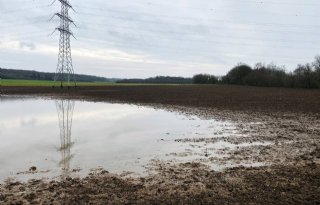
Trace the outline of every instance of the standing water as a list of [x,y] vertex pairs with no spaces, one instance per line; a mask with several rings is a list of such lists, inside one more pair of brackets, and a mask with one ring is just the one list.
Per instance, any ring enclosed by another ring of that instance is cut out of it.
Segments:
[[[172,112],[152,108],[126,104],[97,103],[68,100],[58,100],[35,98],[0,97],[0,182],[8,178],[13,178],[21,180],[46,177],[53,178],[62,175],[76,174],[82,176],[88,173],[93,168],[103,168],[109,171],[119,173],[126,171],[142,174],[146,171],[145,167],[152,159],[183,161],[191,161],[202,155],[179,155],[179,153],[185,153],[191,149],[190,144],[176,142],[175,139],[188,138],[211,137],[218,132],[222,133],[226,130],[233,133],[237,133],[236,126],[230,123],[213,120],[203,120],[193,116],[187,116]],[[192,153],[204,153],[207,149],[193,147]],[[36,168],[38,172],[29,172],[30,167]]]

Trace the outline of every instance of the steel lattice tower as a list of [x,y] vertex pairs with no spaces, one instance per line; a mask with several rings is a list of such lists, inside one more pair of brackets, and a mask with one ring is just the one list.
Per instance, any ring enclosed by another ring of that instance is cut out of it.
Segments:
[[[1,67],[0,70],[0,88],[2,85],[2,76]],[[1,95],[1,91],[0,89],[0,93]]]
[[58,0],[61,4],[61,13],[57,13],[53,16],[58,16],[60,19],[60,26],[55,29],[59,31],[60,33],[59,46],[59,50],[57,67],[54,79],[54,87],[58,81],[59,82],[60,82],[61,89],[63,86],[63,82],[67,82],[67,85],[70,86],[70,81],[74,82],[74,86],[76,86],[76,81],[74,75],[74,71],[72,63],[72,59],[70,41],[70,36],[74,36],[70,29],[70,25],[73,24],[75,25],[73,20],[69,17],[69,10],[73,8],[69,2],[69,0]]
[[75,102],[71,100],[57,100],[55,101],[58,115],[60,132],[60,146],[59,151],[61,152],[62,158],[59,164],[62,168],[63,172],[63,176],[68,176],[68,175],[70,168],[70,160],[72,159],[71,148],[73,144],[71,140],[71,134],[72,124],[73,112],[75,104]]

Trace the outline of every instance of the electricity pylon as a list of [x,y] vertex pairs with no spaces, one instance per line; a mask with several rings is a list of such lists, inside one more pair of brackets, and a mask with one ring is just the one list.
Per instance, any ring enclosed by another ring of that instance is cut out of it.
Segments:
[[54,79],[54,87],[58,81],[59,83],[60,81],[60,85],[61,89],[63,86],[63,82],[67,82],[68,88],[70,85],[70,81],[73,81],[74,85],[75,86],[76,86],[76,82],[74,74],[74,68],[73,70],[71,51],[70,40],[70,36],[73,36],[75,38],[73,34],[70,29],[71,24],[75,25],[74,21],[69,17],[69,11],[70,9],[74,10],[70,3],[69,4],[69,0],[58,0],[61,4],[61,12],[59,13],[55,13],[53,17],[56,16],[60,18],[60,26],[55,29],[55,32],[57,29],[60,33],[59,46],[59,50],[57,67]]
[[70,162],[72,158],[71,149],[73,143],[71,140],[71,134],[72,124],[73,112],[75,104],[75,102],[71,100],[57,100],[55,101],[58,115],[60,132],[60,146],[59,151],[61,152],[62,158],[59,164],[62,168],[63,173],[62,176],[68,176],[70,169]]
[[[2,78],[1,67],[0,70],[0,88],[2,85]],[[0,89],[0,93],[1,95],[1,91]]]

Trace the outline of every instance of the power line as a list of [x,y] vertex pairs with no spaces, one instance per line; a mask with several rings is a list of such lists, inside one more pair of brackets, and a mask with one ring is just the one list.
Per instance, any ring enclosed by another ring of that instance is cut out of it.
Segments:
[[[244,9],[235,9],[234,7],[230,6],[223,6],[211,7],[209,6],[205,8],[199,8],[184,6],[179,5],[176,8],[177,11],[182,8],[188,8],[188,10],[195,10],[203,12],[207,11],[209,15],[214,14],[218,12],[222,12],[227,13],[227,12],[238,13],[245,13]],[[271,10],[263,10],[263,12],[262,12],[258,10],[254,11],[259,13],[259,15],[263,14],[274,15],[288,16],[295,17],[299,16],[299,17],[303,16],[312,17],[318,17],[318,15],[302,14],[301,12],[297,12],[289,14],[285,14]],[[110,9],[103,7],[95,7],[81,6],[79,5],[75,7],[77,8],[88,9],[102,11],[107,11]],[[152,6],[159,8],[157,7],[163,6],[168,8],[172,8],[172,5],[159,4],[153,2],[151,3],[145,3],[145,5],[149,7]],[[119,9],[120,13],[123,10]],[[229,10],[225,10],[226,7]],[[165,16],[169,16],[167,15],[162,15]]]
[[13,9],[2,11],[1,10],[1,15],[7,14],[11,15],[13,13],[23,11],[30,11],[32,9],[37,9],[50,7],[50,5],[46,4],[44,5],[37,5],[24,7]]
[[[276,29],[263,29],[254,27],[252,28],[248,27],[244,28],[248,31],[259,32],[270,33],[274,34],[276,33],[283,32],[292,34],[313,35],[320,35],[320,28],[319,30],[319,34],[315,33],[315,28],[305,28],[304,30],[300,28],[295,27],[291,29],[299,29],[298,31],[296,30],[289,30],[284,26],[280,28],[275,30]],[[26,26],[44,23],[47,21],[43,20],[39,20],[37,16],[36,18],[37,20],[33,21],[25,22],[21,22],[20,24],[10,25],[0,25],[0,28],[6,29],[11,28],[19,28],[22,26]],[[154,21],[137,19],[131,18],[132,19],[120,17],[106,16],[102,16],[104,17],[108,17],[108,19],[113,19],[130,22],[138,22],[152,24],[156,24],[160,22]],[[222,29],[234,29],[238,27],[236,26],[246,26],[246,24],[235,24],[229,23],[231,24],[217,25],[208,25],[203,27],[209,28]],[[108,26],[111,24],[99,23],[91,23],[89,24],[83,20],[82,23],[81,25],[80,23],[80,29],[82,24],[83,26],[84,24],[83,22],[87,23],[85,24],[87,25],[82,27],[84,29],[89,26],[96,25],[100,27],[103,26]],[[195,26],[192,24],[184,24],[178,23],[174,24],[176,25],[184,27],[191,26]],[[120,23],[116,26],[119,28],[132,28],[134,27],[122,26]],[[97,15],[88,13],[81,13],[81,14],[93,16],[99,16],[101,15]],[[158,29],[157,32],[163,33],[164,32]],[[141,30],[146,30],[143,26]],[[311,29],[309,33],[307,29]]]
[[[159,17],[161,17],[172,20],[172,19],[193,20],[198,23],[201,19],[201,22],[205,21],[209,23],[216,22],[226,23],[235,24],[242,24],[240,23],[237,23],[234,21],[223,19],[206,19],[206,20],[198,18],[194,18],[182,17],[166,15],[155,14],[138,12],[125,11],[121,10],[109,9],[104,9],[104,11],[107,11],[112,12],[117,14],[122,13],[131,14],[135,16]],[[314,29],[315,28],[320,28],[320,25],[309,25],[289,24],[277,23],[271,22],[273,23],[259,22],[247,22],[245,23],[241,23],[243,24],[247,25],[270,26],[275,27],[273,26],[285,27],[289,27],[310,28]],[[113,16],[87,12],[81,12],[81,11],[77,13],[84,15],[93,16],[112,18],[115,18],[129,20],[128,18],[123,17],[119,17]],[[143,20],[139,19],[139,20],[140,21],[147,22],[151,22],[148,20]],[[138,19],[134,19],[134,20],[138,20]]]
[[[127,26],[118,25],[110,27],[109,25],[110,30],[106,30],[101,26],[106,25],[108,24],[102,24],[92,23],[92,25],[96,25],[100,26],[98,29],[93,27],[92,28],[90,24],[88,27],[81,27],[78,29],[87,30],[92,30],[104,32],[114,31],[116,29],[125,29],[134,32],[136,35],[138,30],[140,34],[142,31],[157,34],[175,34],[183,36],[188,36],[188,34],[201,34],[201,32],[195,32],[191,33],[187,31],[171,31],[159,29],[148,29],[145,27],[138,27],[140,28]],[[210,37],[217,37],[230,38],[234,39],[235,37],[238,39],[252,40],[256,40],[255,38],[249,37],[245,38],[245,37],[232,36],[223,34],[224,35],[220,35],[215,32],[209,33]],[[279,38],[275,39],[270,39],[265,41],[272,41],[291,42],[302,42],[313,43],[314,45],[314,41],[312,41],[290,40],[282,38]],[[221,29],[225,27],[221,26],[210,26],[209,28]],[[258,32],[256,31],[263,32],[274,32],[271,30],[256,30],[256,29],[253,31]],[[299,32],[299,34],[305,35],[310,33],[304,32]],[[296,34],[296,32],[294,31],[288,31],[285,33],[289,33]],[[320,35],[320,31],[318,35],[313,33],[310,35],[316,35],[316,36]],[[280,32],[279,30],[278,33]]]
[[[145,31],[153,33],[172,34],[173,34],[187,35],[191,33],[185,30],[172,31],[160,29],[147,29],[146,26],[142,27],[123,26],[122,24],[118,24],[117,26],[113,26],[112,28],[116,28],[125,29],[137,32],[135,31]],[[300,31],[286,30],[283,31],[281,30],[263,29],[251,28],[246,28],[247,31],[251,31],[255,33],[259,32],[263,32],[265,34],[269,33],[274,34],[284,33],[289,34],[313,35],[317,36],[320,35],[320,31],[319,30],[319,34],[312,32],[314,33]],[[94,30],[104,32],[108,32],[112,29],[106,30],[104,30],[102,26],[107,26],[111,24],[97,23],[92,23],[91,25],[82,23],[79,28],[83,30]],[[204,28],[210,29],[214,29],[220,31],[222,30],[220,29],[227,29],[231,31],[235,28],[224,25],[225,26],[217,25],[211,25]],[[37,21],[23,23],[19,24],[19,28],[22,26],[31,26],[43,23],[45,23],[45,21],[41,20],[35,20]],[[10,28],[15,28],[17,27],[11,25],[7,27],[3,26],[0,26],[10,32]],[[214,32],[209,35],[216,36],[217,36],[217,32]],[[93,26],[95,25],[99,26],[99,30],[94,27],[90,27]],[[148,21],[148,23],[155,23],[157,22]],[[198,32],[194,32],[190,34],[197,34]],[[287,41],[284,39],[279,39],[279,40],[283,41]],[[234,35],[229,37],[234,38]],[[187,25],[180,25],[183,26],[189,26]],[[227,35],[223,35],[224,38]],[[86,25],[82,27],[81,25]]]
[[[186,54],[194,56],[203,57],[209,57],[211,58],[215,56],[209,54],[227,55],[231,55],[233,53],[226,53],[219,51],[212,51],[206,50],[208,51],[204,53],[205,49],[201,50],[194,49],[190,50],[182,48],[175,47],[161,46],[162,45],[148,44],[144,43],[143,45],[130,43],[131,44],[117,43],[103,40],[99,40],[87,39],[82,37],[78,38],[80,39],[92,42],[99,43],[100,46],[103,42],[103,44],[116,47],[125,47],[125,49],[135,49],[135,50],[143,48],[144,49],[150,49],[154,50],[156,49],[169,52],[171,51],[172,52],[180,54]],[[276,58],[280,59],[297,60],[297,56],[278,56],[274,58]],[[264,57],[265,56],[254,54],[250,54],[250,56]],[[210,47],[210,49],[215,49],[211,47]]]
[[[181,37],[177,38],[173,37],[169,38],[161,37],[161,39],[165,39],[174,41],[175,42],[180,42],[186,45],[190,42],[201,43],[206,43],[204,44],[208,45],[208,43],[214,44],[229,45],[243,46],[250,47],[275,47],[280,48],[278,47],[284,48],[291,49],[289,48],[302,49],[319,49],[319,47],[305,47],[307,46],[299,47],[295,47],[295,45],[289,45],[291,46],[285,45],[279,45],[279,44],[280,41],[274,43],[278,43],[277,45],[266,44],[262,44],[264,43],[263,39],[258,42],[254,43],[250,43],[244,42],[244,43],[237,41],[232,41],[234,42],[228,41],[211,40],[205,39],[201,40],[189,39],[182,39]],[[134,43],[138,43],[136,44],[142,43],[141,41],[137,40],[132,38],[131,40],[130,38],[130,43],[127,43],[127,45],[130,45]],[[159,42],[159,40],[155,39],[155,41]],[[145,46],[145,44],[147,42],[143,42]],[[145,37],[146,37],[146,35],[142,36]],[[113,39],[112,42],[115,42]],[[95,29],[90,29],[93,30]],[[228,38],[231,39],[233,38]]]
[[[166,18],[175,19],[192,20],[197,21],[202,20],[204,19],[186,17],[186,16],[180,17],[182,16],[176,16],[161,14],[152,13],[140,12],[131,11],[119,9],[101,8],[92,7],[84,6],[76,6],[76,8],[82,8],[86,10],[95,10],[107,12],[112,12],[117,14],[121,13],[132,14],[142,16],[140,15],[147,16],[162,17]],[[320,25],[308,25],[288,24],[283,24],[276,22],[269,23],[263,22],[250,22],[245,24],[250,25],[254,25],[275,26],[283,27],[284,26],[288,27],[311,28],[320,27]],[[236,22],[224,19],[209,19],[208,21],[213,22],[211,21],[216,21],[224,23],[234,23]],[[96,13],[90,13],[88,14],[84,12],[81,14],[95,16]],[[28,10],[31,8],[25,8],[21,9],[17,9],[17,10],[21,10],[26,11],[24,10]],[[9,13],[13,11],[8,11],[6,12],[2,12],[2,14],[5,13]],[[37,6],[34,7],[37,8],[41,8],[41,6]],[[42,6],[43,7],[48,7],[48,5],[44,5],[46,6]],[[286,14],[281,14],[282,16]],[[102,16],[104,15],[100,15],[98,16]]]
[[[296,6],[300,6],[298,7],[305,6],[310,6],[314,7],[316,6],[320,6],[320,4],[318,3],[310,2],[310,0],[306,2],[300,3],[289,1],[291,2],[280,1],[276,1],[248,0],[241,0],[241,5],[242,4],[248,3],[252,4],[256,4],[257,6],[274,5],[279,5]],[[154,5],[158,7],[160,6],[164,6],[171,7],[172,5],[172,2],[170,2],[171,4],[162,4],[166,1],[161,1],[161,3],[157,3],[153,1],[129,0],[130,3],[141,4],[150,5],[148,6]],[[179,4],[179,8],[186,8],[191,9],[202,10],[211,9],[210,7],[198,8],[193,7]],[[211,3],[214,2],[232,3],[236,2],[240,2],[239,0],[229,0],[228,1],[224,0],[215,0],[217,1],[211,0]],[[104,0],[100,0],[104,3],[106,2]],[[194,1],[198,3],[200,1],[195,0]],[[222,6],[225,7],[233,7],[231,6]],[[123,2],[128,3],[125,1],[120,1]],[[109,1],[108,3],[112,2],[113,1]],[[119,1],[116,2],[119,3]]]
[[[196,39],[188,38],[188,36],[185,37],[189,39],[183,39],[183,34],[181,37],[177,38],[172,37],[168,38],[162,36],[161,39],[173,40],[177,42],[182,42],[189,41],[187,42],[205,43],[224,44],[231,45],[250,46],[259,47],[263,47],[267,46],[267,47],[271,46],[273,47],[275,45],[265,45],[260,43],[262,43],[266,42],[283,43],[300,43],[298,42],[314,44],[314,41],[294,41],[286,39],[268,39],[266,40],[262,39],[248,38],[240,37],[236,37],[236,39],[240,39],[254,41],[258,41],[260,44],[254,43],[255,44],[246,43],[218,41],[215,41],[207,38],[205,39]],[[223,38],[228,39],[235,39],[235,36],[221,35],[213,34],[210,36],[214,37],[218,37],[219,39]],[[136,37],[134,38],[141,36],[146,37],[150,37],[154,38],[154,36],[152,35],[147,35],[146,33],[142,33],[144,34],[138,36],[136,35],[131,35],[131,37]],[[161,33],[170,34],[181,34],[181,32],[167,32],[165,31]],[[293,48],[297,48],[298,47],[292,46],[287,46],[277,45],[277,47]],[[91,31],[95,30],[97,31],[108,32],[101,29],[87,28]],[[162,32],[161,31],[153,30],[149,30],[151,31],[157,34]],[[307,48],[314,49],[318,49],[314,47],[309,47]],[[133,42],[138,42],[140,41],[134,40],[130,40]],[[308,47],[304,47],[302,48],[306,48]]]

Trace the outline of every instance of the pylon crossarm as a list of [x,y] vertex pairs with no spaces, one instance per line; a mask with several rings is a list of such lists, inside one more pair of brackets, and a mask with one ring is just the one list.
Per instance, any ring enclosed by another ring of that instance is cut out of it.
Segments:
[[63,0],[59,0],[61,3],[62,4],[70,8],[74,11],[75,11],[73,8],[67,1]]
[[73,20],[70,18],[59,13],[56,13],[55,15],[62,19],[74,24],[75,25]]
[[73,35],[74,34],[69,31],[63,28],[55,28],[58,30],[63,33],[66,33],[73,36]]

